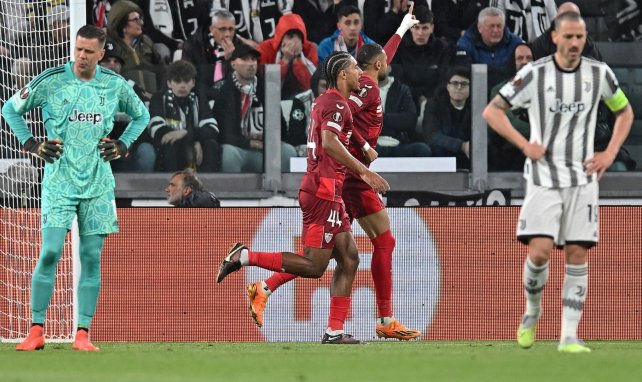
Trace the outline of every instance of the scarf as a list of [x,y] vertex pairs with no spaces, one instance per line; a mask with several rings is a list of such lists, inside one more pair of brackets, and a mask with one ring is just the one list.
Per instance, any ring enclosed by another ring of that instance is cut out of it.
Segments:
[[[316,67],[313,62],[308,59],[308,58],[304,56],[303,52],[302,51],[299,58],[302,61],[310,73],[311,74],[312,74],[316,71]],[[276,58],[274,63],[279,63],[282,59],[283,56],[280,50],[277,53]]]
[[251,122],[251,109],[262,107],[259,101],[256,93],[256,89],[258,81],[256,75],[250,84],[241,84],[238,80],[236,71],[234,71],[232,75],[232,81],[241,94],[241,128],[243,136],[249,139],[262,139],[263,131],[262,133],[262,128]]
[[364,41],[361,33],[359,33],[358,38],[358,39],[354,52],[350,52],[341,33],[340,33],[334,42],[334,51],[343,51],[348,52],[355,57],[356,57],[360,48],[360,47],[364,45]]
[[175,96],[171,89],[167,89],[164,95],[164,101],[163,105],[166,124],[174,130],[187,129],[192,130],[199,125],[199,109],[198,100],[195,93],[191,92],[187,97],[180,99]]

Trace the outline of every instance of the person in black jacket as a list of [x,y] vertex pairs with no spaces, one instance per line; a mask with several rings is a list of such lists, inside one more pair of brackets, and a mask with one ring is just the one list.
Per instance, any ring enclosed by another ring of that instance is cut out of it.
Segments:
[[437,0],[432,2],[432,10],[435,16],[436,35],[441,38],[446,38],[453,46],[469,27],[477,23],[477,18],[481,10],[489,6],[489,0]]
[[470,70],[466,67],[453,67],[446,86],[438,90],[435,96],[427,101],[425,108],[423,123],[423,133],[425,141],[429,144],[435,157],[456,157],[457,169],[470,169],[471,110],[470,101]]
[[[231,61],[232,70],[222,82],[213,110],[213,114],[218,123],[220,131],[220,141],[222,149],[221,170],[225,172],[237,173],[242,172],[257,173],[263,171],[263,164],[264,152],[263,147],[264,117],[263,98],[263,82],[257,78],[257,60],[260,54],[257,50],[247,45],[242,45],[234,50]],[[296,157],[296,151],[292,145],[282,142],[281,147],[281,171],[290,172],[289,157]]]
[[188,170],[179,171],[173,174],[165,190],[167,194],[167,199],[168,203],[176,207],[186,207],[215,208],[220,207],[220,202],[214,194],[204,189],[202,183],[197,177],[193,170],[187,169]]
[[[552,40],[552,32],[555,26],[555,20],[546,32],[530,43],[530,47],[532,51],[534,60],[537,60],[541,58],[556,53],[556,46]],[[583,56],[595,59],[599,61],[603,61],[602,57],[594,42],[588,34],[587,34],[586,43],[582,52],[582,56]],[[578,6],[571,2],[565,2],[558,7],[558,15],[568,12],[574,12],[580,14],[580,10]]]
[[415,10],[415,16],[419,22],[404,36],[392,62],[395,72],[399,75],[399,79],[410,87],[415,104],[419,106],[426,100],[432,96],[439,83],[443,82],[447,73],[448,67],[452,60],[454,53],[453,48],[438,38],[433,34],[434,28],[433,15],[427,7],[417,6]]
[[203,94],[209,102],[215,100],[217,92],[213,84],[223,79],[231,71],[230,60],[235,49],[244,44],[235,31],[235,19],[233,14],[226,10],[218,10],[213,15],[210,28],[199,28],[185,43],[183,47],[182,59],[189,61],[197,68],[197,83],[199,87],[198,92]]
[[385,99],[382,130],[379,136],[376,149],[381,157],[427,157],[431,156],[431,149],[417,132],[416,126],[417,122],[417,109],[412,99],[411,91],[408,86],[397,79],[389,75],[385,79],[378,81],[382,99]]
[[217,139],[219,133],[217,122],[213,117],[209,105],[205,102],[193,91],[195,84],[196,70],[190,62],[182,60],[171,63],[168,69],[167,89],[155,94],[150,103],[150,112],[151,118],[148,128],[152,139],[159,153],[159,165],[163,171],[174,171],[186,168],[198,168],[202,171],[217,171],[219,166],[220,148]]

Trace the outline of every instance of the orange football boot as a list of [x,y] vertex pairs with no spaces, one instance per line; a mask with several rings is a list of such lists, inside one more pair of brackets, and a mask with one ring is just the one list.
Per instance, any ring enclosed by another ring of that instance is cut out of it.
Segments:
[[87,330],[78,330],[76,334],[75,340],[72,348],[73,350],[84,351],[96,352],[100,350],[100,349],[92,344],[89,340],[89,336]]
[[258,327],[262,327],[263,323],[263,313],[268,297],[266,293],[263,289],[260,282],[252,283],[247,285],[247,291],[249,302],[249,308],[252,314],[253,319]]
[[382,338],[393,338],[401,340],[410,340],[421,336],[421,332],[412,329],[408,329],[405,325],[398,321],[395,320],[384,326],[377,324],[376,327],[376,331],[377,337]]
[[45,343],[44,330],[42,326],[38,325],[33,325],[30,329],[28,337],[20,344],[16,348],[17,351],[31,351],[44,349]]

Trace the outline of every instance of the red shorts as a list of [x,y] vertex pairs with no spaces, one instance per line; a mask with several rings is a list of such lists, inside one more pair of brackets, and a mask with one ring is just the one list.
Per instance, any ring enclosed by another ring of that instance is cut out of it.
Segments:
[[299,202],[303,215],[302,245],[310,247],[325,249],[331,249],[334,247],[336,235],[343,232],[351,232],[351,227],[350,220],[346,212],[344,203],[325,200],[306,192],[299,191]]
[[342,196],[346,206],[347,212],[351,219],[358,219],[378,212],[386,208],[380,195],[373,190],[369,185],[359,178],[346,177],[343,187]]

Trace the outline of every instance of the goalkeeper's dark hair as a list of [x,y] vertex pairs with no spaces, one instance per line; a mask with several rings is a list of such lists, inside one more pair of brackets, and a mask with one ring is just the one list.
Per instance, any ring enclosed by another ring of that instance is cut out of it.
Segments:
[[373,64],[377,56],[381,55],[384,51],[380,45],[376,43],[367,43],[362,46],[359,50],[356,59],[357,63],[362,70],[365,70],[367,66]]
[[182,175],[183,177],[182,184],[183,182],[183,187],[190,187],[192,190],[192,192],[197,191],[203,191],[203,184],[197,176],[194,170],[188,168],[184,170],[175,172],[172,176],[172,178],[178,175]]
[[107,38],[105,32],[100,28],[92,24],[88,24],[83,26],[79,29],[77,33],[77,37],[82,37],[88,39],[98,39],[100,44],[101,49],[103,49]]
[[328,89],[335,88],[337,87],[337,77],[340,71],[346,68],[350,62],[353,57],[347,52],[339,51],[341,52],[335,52],[328,56],[325,61],[323,67],[323,72],[327,82]]
[[184,60],[179,60],[174,62],[173,62],[167,67],[167,71],[166,76],[167,80],[179,82],[188,82],[196,79],[197,72],[195,66],[191,62]]

